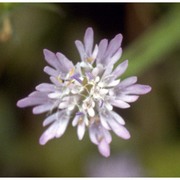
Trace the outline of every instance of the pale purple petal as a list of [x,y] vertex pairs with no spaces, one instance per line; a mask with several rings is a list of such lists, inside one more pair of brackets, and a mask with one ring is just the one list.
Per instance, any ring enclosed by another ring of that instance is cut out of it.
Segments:
[[55,137],[56,129],[57,131],[57,123],[53,123],[42,135],[39,140],[39,142],[41,145],[45,145],[47,142]]
[[57,70],[55,70],[52,68],[48,66],[47,65],[44,69],[44,72],[51,76],[58,77],[59,74]]
[[[113,80],[113,75],[111,75],[111,73],[113,69],[113,65],[109,65],[108,68],[106,68],[102,76],[103,82],[105,79],[108,84],[109,84],[109,82]],[[109,75],[111,76],[108,76]],[[107,77],[108,77],[108,78],[107,79]]]
[[92,52],[93,45],[94,37],[93,29],[91,28],[87,28],[86,33],[85,31],[84,42],[85,50],[88,56],[91,56]]
[[43,52],[44,52],[45,60],[52,66],[56,69],[60,66],[60,65],[57,58],[55,54],[47,49],[44,49]]
[[89,128],[89,135],[91,142],[97,145],[99,143],[97,137],[97,130],[95,126],[96,125],[91,125]]
[[106,118],[106,116],[102,113],[100,113],[100,120],[102,125],[105,129],[110,130],[111,128],[110,129],[108,122],[107,124],[108,118]]
[[109,124],[114,132],[115,132],[115,134],[124,139],[129,139],[130,137],[130,135],[127,129],[123,126],[119,124],[115,121],[114,120],[110,120],[109,123]]
[[64,133],[66,129],[69,122],[69,118],[67,117],[65,117],[61,119],[60,118],[59,122],[56,132],[55,136],[56,138],[60,138]]
[[84,46],[81,41],[77,40],[76,39],[75,44],[76,46],[80,55],[82,61],[86,60],[83,58],[86,58],[86,54],[85,51]]
[[100,153],[104,156],[107,157],[110,155],[110,150],[109,143],[110,143],[112,139],[110,133],[101,126],[101,124],[92,124],[89,129],[89,133],[90,139],[93,143],[97,145]]
[[112,57],[117,50],[118,50],[121,45],[122,40],[122,36],[123,35],[119,34],[117,35],[110,41],[109,45],[105,54],[105,56]]
[[98,64],[99,63],[103,64],[103,57],[106,51],[108,44],[108,40],[106,39],[104,39],[100,41],[99,46],[97,57],[96,63]]
[[100,118],[101,117],[103,121],[105,121],[108,125],[105,125],[109,127],[111,130],[111,126],[110,128],[109,123],[111,121],[115,122],[114,121],[119,124],[122,125],[126,124],[125,123],[124,119],[118,114],[117,113],[113,111],[110,111],[106,110],[108,111],[104,111],[100,114]]
[[72,122],[72,126],[76,126],[78,123],[80,116],[78,115],[76,115],[73,120]]
[[44,102],[48,102],[49,99],[48,98],[47,93],[43,92],[35,91],[31,93],[30,93],[28,97],[39,99],[41,101],[45,100],[44,101]]
[[57,120],[57,113],[55,113],[51,115],[46,118],[43,122],[43,126],[46,126],[53,122],[53,121]]
[[129,77],[120,82],[119,86],[117,87],[123,88],[131,85],[136,83],[137,81],[137,77],[136,76],[132,76],[130,77]]
[[107,85],[107,87],[114,87],[118,85],[120,81],[120,79],[116,79],[118,80],[114,80]]
[[121,94],[117,96],[117,99],[119,99],[126,102],[130,103],[134,102],[138,100],[139,96],[135,95],[133,95]]
[[106,157],[109,157],[110,155],[110,149],[109,145],[106,141],[105,139],[102,139],[98,145],[98,149],[101,154]]
[[64,55],[63,54],[58,52],[57,54],[56,52],[56,55],[60,63],[60,67],[62,72],[68,73],[70,70],[74,68],[74,66],[72,62]]
[[33,91],[33,92],[29,94],[29,97],[44,98],[48,96],[47,95],[46,93],[42,93],[37,91]]
[[118,65],[112,73],[112,75],[116,78],[120,77],[126,70],[128,66],[128,60],[125,61]]
[[130,86],[126,88],[125,93],[128,94],[146,94],[151,91],[151,87],[148,85],[135,84],[135,85]]
[[125,121],[124,120],[120,115],[113,111],[110,112],[114,119],[115,120],[120,124],[123,125],[125,125]]
[[106,64],[110,65],[108,64],[113,64],[114,65],[120,58],[122,54],[122,48],[119,48],[115,54],[110,58],[109,63]]
[[102,127],[102,131],[105,139],[108,144],[110,144],[112,140],[112,139],[111,135],[109,131],[103,128]]
[[38,84],[40,85],[36,86],[36,90],[40,91],[41,92],[52,92],[56,90],[54,85],[53,85],[49,83],[41,83],[43,84]]
[[79,140],[82,140],[84,136],[85,132],[85,123],[84,122],[80,123],[77,127],[77,132]]
[[44,105],[40,105],[33,108],[33,114],[39,114],[52,110],[53,106],[52,104],[42,104]]
[[112,105],[123,109],[128,108],[131,106],[127,103],[121,100],[117,99],[111,98],[110,102]]
[[119,136],[124,139],[129,139],[131,137],[129,132],[124,126],[120,126],[115,130],[114,128],[114,132]]
[[57,86],[57,87],[61,85],[61,81],[60,81],[56,78],[53,76],[50,77],[51,82]]
[[45,120],[46,121],[45,125],[49,124],[50,123],[55,119],[53,118],[59,118],[52,124],[51,124],[49,128],[44,132],[42,136],[41,136],[39,141],[41,145],[47,144],[45,143],[51,139],[56,138],[57,138],[61,137],[64,133],[66,129],[69,122],[69,116],[67,116],[65,111],[60,111],[62,112],[59,112],[53,115]]
[[24,98],[18,101],[17,104],[18,107],[22,108],[30,106],[32,106],[36,105],[41,104],[41,102],[35,98],[31,98],[27,97],[28,98]]
[[32,93],[27,97],[22,99],[17,102],[17,106],[22,108],[30,106],[39,105],[47,102],[47,96],[35,96],[34,93]]
[[92,53],[91,57],[94,59],[96,59],[98,53],[99,47],[98,49],[98,45],[95,45],[95,47]]

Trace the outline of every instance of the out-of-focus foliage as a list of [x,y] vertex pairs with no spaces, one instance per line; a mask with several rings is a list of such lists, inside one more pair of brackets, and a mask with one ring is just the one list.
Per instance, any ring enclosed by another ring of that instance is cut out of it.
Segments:
[[[91,176],[180,176],[180,144],[179,140],[180,136],[180,92],[180,73],[179,69],[180,65],[180,8],[179,4],[85,4],[78,4],[24,3],[0,3],[0,155],[0,176],[56,176],[60,177]],[[126,141],[114,136],[111,146],[112,152],[112,157],[105,159],[99,155],[95,146],[90,143],[87,131],[85,137],[82,141],[78,141],[75,129],[69,126],[65,134],[59,139],[52,140],[44,146],[38,145],[38,139],[43,131],[42,122],[45,115],[36,116],[32,114],[30,108],[22,110],[16,107],[16,102],[33,91],[35,86],[40,83],[49,81],[48,77],[43,72],[43,68],[46,64],[42,52],[43,48],[47,48],[55,52],[60,51],[75,62],[79,60],[79,57],[73,41],[77,39],[82,39],[85,30],[88,26],[92,26],[95,31],[95,36],[96,40],[106,37],[110,39],[116,34],[120,32],[124,35],[123,44],[123,60],[129,59],[129,68],[124,76],[138,75],[139,79],[139,83],[152,85],[152,92],[134,103],[130,109],[118,111],[126,120],[126,125],[131,132],[132,138],[128,141]]]
[[122,58],[126,58],[133,59],[128,69],[125,74],[130,75],[134,73],[138,73],[146,71],[146,69],[150,68],[151,66],[155,65],[161,61],[167,55],[173,51],[178,49],[180,45],[180,32],[179,34],[180,26],[179,28],[180,10],[179,12],[180,7],[178,4],[177,7],[173,8],[173,11],[168,12],[156,25],[152,27],[137,40],[132,43],[127,49],[124,54],[126,55]]

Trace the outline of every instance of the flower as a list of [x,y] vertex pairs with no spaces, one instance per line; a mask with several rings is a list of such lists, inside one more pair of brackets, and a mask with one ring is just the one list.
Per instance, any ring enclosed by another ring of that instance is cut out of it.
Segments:
[[49,125],[48,129],[42,134],[39,141],[41,145],[46,144],[50,139],[62,137],[69,123],[71,122],[73,127],[77,126],[77,133],[79,141],[83,139],[86,130],[88,128],[90,140],[98,146],[98,150],[103,156],[108,157],[110,154],[110,144],[112,140],[110,132],[111,130],[118,136],[124,139],[130,139],[130,134],[125,127],[125,122],[121,116],[113,110],[113,106],[121,108],[129,108],[131,103],[136,101],[140,95],[150,92],[151,86],[136,84],[138,78],[134,76],[122,80],[118,79],[125,71],[128,66],[128,60],[126,60],[114,68],[114,64],[120,59],[122,52],[121,44],[122,40],[122,35],[120,34],[116,35],[109,43],[107,39],[101,40],[99,44],[94,46],[94,34],[92,28],[87,28],[84,38],[84,43],[78,40],[74,41],[82,60],[75,65],[66,57],[61,53],[54,53],[44,48],[44,53],[45,59],[50,66],[46,66],[43,71],[50,76],[51,83],[43,83],[36,86],[36,90],[26,97],[17,102],[17,106],[23,108],[23,107],[34,106],[33,111],[34,114],[40,114],[45,112],[49,112],[43,123],[43,127]]

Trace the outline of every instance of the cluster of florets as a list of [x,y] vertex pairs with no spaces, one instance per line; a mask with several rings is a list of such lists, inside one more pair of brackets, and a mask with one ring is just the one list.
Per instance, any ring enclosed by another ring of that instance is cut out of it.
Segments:
[[81,62],[79,62],[75,65],[61,53],[54,53],[44,48],[44,53],[45,59],[50,66],[46,66],[44,70],[50,77],[51,83],[43,83],[37,86],[35,91],[28,96],[17,103],[18,107],[36,106],[32,109],[34,114],[38,114],[48,112],[48,117],[43,121],[43,126],[50,125],[40,138],[40,144],[44,145],[48,140],[61,137],[64,133],[70,121],[77,129],[77,134],[80,141],[85,133],[86,129],[88,129],[90,138],[91,141],[98,146],[99,151],[103,156],[108,157],[110,154],[110,144],[112,139],[109,131],[113,131],[117,135],[124,139],[129,139],[130,135],[128,131],[124,126],[125,122],[121,116],[113,110],[113,106],[121,108],[129,108],[131,103],[136,101],[141,94],[146,94],[151,90],[151,86],[136,84],[138,78],[134,76],[122,80],[118,78],[124,73],[128,66],[128,60],[126,60],[114,68],[114,64],[120,59],[122,52],[121,44],[122,40],[122,35],[120,34],[116,35],[109,43],[107,39],[100,40],[100,43],[93,48],[94,44],[94,36],[92,28],[88,28],[85,33],[84,39],[84,43],[78,40],[75,43],[81,58]]

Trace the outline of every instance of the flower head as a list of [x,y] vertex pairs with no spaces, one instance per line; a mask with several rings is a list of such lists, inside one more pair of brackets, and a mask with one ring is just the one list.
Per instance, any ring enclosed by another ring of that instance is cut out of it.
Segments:
[[103,156],[108,157],[110,154],[110,144],[112,140],[110,132],[111,130],[118,136],[124,139],[130,139],[130,134],[125,127],[125,122],[122,117],[113,110],[113,106],[121,108],[129,108],[131,103],[136,101],[140,95],[150,92],[151,86],[136,84],[138,78],[134,76],[122,80],[118,79],[125,71],[128,66],[128,60],[124,61],[115,68],[114,65],[121,57],[122,50],[121,46],[122,38],[121,34],[116,35],[109,43],[107,39],[101,40],[99,44],[94,46],[93,28],[87,28],[84,38],[84,43],[78,40],[75,41],[75,43],[80,55],[81,61],[75,65],[66,57],[61,53],[54,53],[44,48],[44,53],[45,59],[50,66],[46,66],[43,71],[50,76],[51,83],[43,83],[36,86],[36,90],[27,97],[18,101],[17,106],[21,107],[33,106],[33,114],[40,114],[49,111],[47,118],[43,121],[43,126],[50,125],[40,138],[39,142],[43,145],[47,143],[50,139],[62,137],[69,123],[72,123],[72,126],[77,127],[78,140],[82,140],[86,130],[88,128],[90,140],[98,146],[98,150]]

